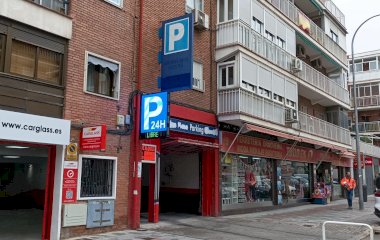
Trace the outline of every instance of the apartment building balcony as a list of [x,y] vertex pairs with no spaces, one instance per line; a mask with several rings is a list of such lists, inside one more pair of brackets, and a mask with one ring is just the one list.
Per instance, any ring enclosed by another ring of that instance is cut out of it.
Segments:
[[[342,63],[347,66],[347,55],[346,51],[342,48],[316,24],[290,1],[288,0],[265,0],[270,3],[281,12],[304,32],[316,41],[328,51],[333,55]],[[329,2],[328,5],[332,7],[332,6]]]
[[[249,121],[250,118],[257,118],[267,123],[268,122],[279,126],[287,132],[297,136],[302,136],[301,132],[306,133],[303,137],[314,139],[315,136],[320,139],[327,140],[331,142],[339,143],[345,146],[351,145],[351,138],[349,130],[311,116],[301,112],[298,112],[298,122],[289,124],[286,121],[287,108],[285,106],[267,99],[247,90],[240,88],[235,89],[219,90],[218,95],[218,109],[217,111],[220,121],[225,121],[234,124],[238,124],[239,121]],[[245,119],[243,116],[249,117]]]
[[16,21],[22,23],[67,39],[71,39],[72,33],[72,19],[67,16],[67,11],[68,1],[64,0],[0,0],[0,16],[8,18]]
[[[360,152],[364,154],[366,156],[370,156],[380,158],[380,147],[370,144],[364,142],[360,142]],[[356,151],[356,144],[355,140],[352,140],[352,150],[355,151]]]
[[[374,121],[372,122],[359,122],[358,124],[358,128],[360,133],[377,134],[379,134],[380,132],[380,121]],[[352,131],[355,131],[356,127],[354,122],[351,127]]]
[[[241,20],[235,20],[218,24],[217,29],[217,48],[222,48],[236,45],[240,45],[248,49],[252,52],[262,57],[299,78],[302,86],[311,86],[309,89],[304,91],[304,96],[310,98],[312,94],[316,94],[314,87],[336,100],[331,102],[319,103],[331,106],[344,103],[348,108],[350,103],[349,98],[349,92],[342,86],[315,69],[300,59],[292,55],[254,30]],[[296,60],[301,64],[298,71],[294,71],[293,65]],[[323,101],[329,101],[324,94],[323,96],[316,97]]]
[[[369,96],[361,97],[357,97],[357,108],[361,110],[372,110],[380,108],[380,95],[376,95],[374,96]],[[354,100],[352,97],[351,101],[351,105],[353,109],[354,104]]]
[[329,12],[344,26],[345,26],[345,16],[340,10],[334,3],[332,0],[320,0]]

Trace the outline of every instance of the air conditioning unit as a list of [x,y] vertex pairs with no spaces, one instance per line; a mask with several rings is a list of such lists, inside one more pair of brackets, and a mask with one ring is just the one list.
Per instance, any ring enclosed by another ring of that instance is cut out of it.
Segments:
[[200,30],[210,29],[209,28],[209,16],[203,12],[199,10],[196,9],[195,11],[194,18],[194,27]]
[[285,113],[285,120],[287,123],[291,123],[298,122],[298,114],[296,109],[288,108],[286,108]]
[[302,61],[299,59],[293,59],[291,68],[293,72],[298,72],[302,71]]

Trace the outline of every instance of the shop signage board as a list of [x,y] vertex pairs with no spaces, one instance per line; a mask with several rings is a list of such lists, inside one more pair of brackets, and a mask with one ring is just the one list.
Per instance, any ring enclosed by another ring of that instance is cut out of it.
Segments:
[[169,126],[171,131],[183,132],[184,133],[196,135],[213,138],[218,138],[218,128],[193,122],[187,121],[182,120],[174,118],[170,118],[170,122]]
[[[365,166],[372,166],[373,164],[373,158],[369,156],[366,156],[364,162],[363,159],[363,155],[361,155],[361,164],[363,169],[365,164]],[[353,162],[353,166],[356,170],[358,168],[358,164],[356,156],[355,157]]]
[[368,166],[372,166],[373,164],[373,158],[369,156],[366,156],[365,159],[365,165]]
[[169,92],[192,89],[193,67],[193,36],[194,32],[193,21],[193,13],[164,21],[161,28],[160,33],[162,40],[163,51],[160,56],[161,62],[161,77],[159,83],[160,90]]
[[143,163],[156,163],[156,153],[157,149],[156,145],[146,144],[142,144],[142,159],[141,159]]
[[[239,154],[243,154],[251,156],[264,157],[278,159],[284,159],[312,163],[317,163],[320,161],[332,162],[334,165],[339,166],[350,167],[350,162],[336,154],[324,151],[317,150],[303,147],[296,146],[292,148],[292,145],[253,137],[244,135],[238,135],[236,142],[232,146],[229,152]],[[235,133],[227,132],[222,132],[222,142],[221,151],[226,152],[236,135]]]
[[62,197],[62,203],[76,203],[77,199],[77,191],[78,171],[78,162],[74,161],[65,161],[64,164],[63,176]]
[[105,151],[106,149],[106,124],[105,126],[104,124],[100,126],[90,127],[83,128],[80,137],[80,146],[81,150],[98,150]]
[[69,161],[77,161],[78,159],[78,147],[77,143],[69,143],[71,144],[67,145],[66,150],[66,160]]
[[71,122],[67,120],[53,118],[40,116],[29,114],[0,110],[0,139],[9,140],[28,142],[36,143],[60,145],[66,145],[70,143],[70,134]]
[[168,129],[168,92],[159,92],[161,93],[146,94],[141,96],[141,108],[140,115],[141,119],[140,126],[140,134],[166,132]]

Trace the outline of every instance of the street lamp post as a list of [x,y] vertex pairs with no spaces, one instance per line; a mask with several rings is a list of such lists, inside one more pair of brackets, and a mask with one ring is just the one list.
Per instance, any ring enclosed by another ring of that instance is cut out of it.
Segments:
[[355,125],[356,147],[356,154],[358,166],[358,174],[359,196],[359,209],[362,210],[364,209],[363,196],[363,171],[361,167],[360,150],[360,138],[358,126],[358,116],[357,101],[357,97],[355,77],[355,70],[354,47],[354,43],[355,37],[358,31],[365,23],[374,18],[380,16],[380,13],[369,18],[362,23],[360,25],[356,30],[353,36],[351,43],[351,51],[352,65],[351,70],[352,74],[353,86],[354,92],[353,90],[354,98],[354,105]]

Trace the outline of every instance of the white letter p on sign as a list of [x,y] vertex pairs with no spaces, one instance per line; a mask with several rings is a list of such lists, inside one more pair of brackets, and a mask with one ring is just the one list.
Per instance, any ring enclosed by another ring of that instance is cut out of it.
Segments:
[[184,25],[180,23],[176,23],[169,26],[169,51],[171,51],[175,50],[175,42],[181,40],[184,35],[184,30],[185,32]]

